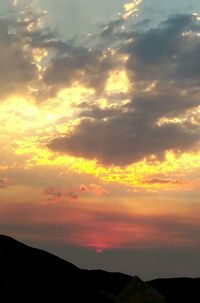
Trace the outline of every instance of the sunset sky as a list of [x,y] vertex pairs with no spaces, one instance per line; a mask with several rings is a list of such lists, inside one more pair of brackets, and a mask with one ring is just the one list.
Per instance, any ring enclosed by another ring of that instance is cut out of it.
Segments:
[[135,274],[143,278],[190,275],[200,276],[199,254],[200,250],[200,74],[200,2],[193,0],[137,0],[133,1],[121,0],[1,0],[0,7],[0,215],[0,232],[14,237],[26,243],[48,250],[84,268],[101,268]]

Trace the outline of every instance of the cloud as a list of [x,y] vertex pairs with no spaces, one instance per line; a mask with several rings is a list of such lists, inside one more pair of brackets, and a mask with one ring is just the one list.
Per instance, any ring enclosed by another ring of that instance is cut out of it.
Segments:
[[[0,26],[1,33],[0,42],[0,48],[1,52],[0,65],[2,72],[0,76],[1,89],[0,94],[1,99],[11,94],[17,93],[30,94],[38,100],[45,102],[49,97],[56,96],[59,91],[77,82],[86,87],[93,88],[97,95],[106,98],[107,106],[102,110],[95,99],[92,104],[87,100],[88,106],[87,110],[79,108],[79,124],[75,123],[73,131],[65,136],[55,138],[49,142],[48,147],[54,151],[88,159],[94,159],[105,165],[128,165],[144,159],[154,155],[160,160],[164,160],[166,151],[170,150],[178,153],[193,150],[199,143],[199,126],[196,112],[200,103],[198,86],[200,75],[199,57],[200,39],[199,35],[200,25],[197,16],[188,14],[172,16],[155,28],[138,27],[134,30],[117,32],[117,28],[126,22],[126,15],[108,23],[107,28],[99,36],[97,45],[92,47],[84,45],[80,46],[72,40],[67,42],[63,41],[47,28],[38,25],[42,15],[29,14],[28,18],[0,19]],[[105,88],[112,71],[118,71],[123,69],[130,83],[127,93],[121,97],[120,92],[107,92]],[[141,1],[134,1],[126,4],[124,13],[128,16],[136,13]],[[104,47],[104,42],[111,33],[110,47]],[[128,97],[126,104],[122,102]]]
[[152,185],[150,184],[167,184],[171,185],[170,184],[180,185],[183,183],[179,180],[168,179],[164,179],[154,178],[156,179],[152,179],[143,181],[144,183]]
[[[76,41],[72,39],[69,41],[63,41],[55,31],[54,32],[44,25],[42,21],[46,12],[39,12],[37,7],[35,12],[31,12],[32,6],[25,7],[24,11],[20,11],[15,3],[11,17],[0,18],[0,29],[1,33],[0,40],[0,48],[1,54],[0,63],[0,67],[2,71],[0,78],[1,89],[0,92],[0,98],[4,98],[12,94],[29,95],[37,101],[44,102],[50,97],[55,97],[58,91],[62,89],[70,86],[75,82],[79,82],[80,84],[94,89],[97,94],[101,94],[104,90],[106,83],[111,71],[119,66],[120,62],[112,51],[111,47],[103,47],[103,42],[106,38],[106,33],[102,33],[102,39],[100,39],[101,34],[98,35],[98,41],[94,47],[85,43],[80,44]],[[116,27],[125,22],[121,16],[120,18],[106,25],[111,33]]]
[[127,67],[133,77],[139,81],[151,81],[155,80],[170,81],[177,81],[176,84],[187,86],[191,84],[195,84],[194,80],[199,78],[198,67],[199,62],[198,58],[199,50],[199,38],[198,33],[200,29],[200,25],[195,15],[183,14],[170,16],[165,22],[161,23],[159,27],[150,29],[150,30],[133,35],[134,40],[127,45],[125,51],[130,55]]
[[55,203],[65,201],[73,202],[77,200],[79,198],[80,194],[77,193],[87,193],[91,194],[95,196],[99,196],[104,195],[108,192],[99,185],[95,184],[91,184],[87,185],[81,184],[81,186],[75,190],[64,188],[56,187],[50,186],[52,187],[46,187],[43,191],[43,193],[46,197],[47,195],[47,201]]
[[119,67],[120,68],[121,63],[114,48],[111,45],[112,43],[106,40],[111,38],[112,34],[115,36],[119,27],[126,23],[126,21],[129,17],[137,15],[139,5],[144,1],[142,0],[135,0],[124,4],[124,14],[122,14],[116,19],[111,21],[107,24],[102,32],[96,35],[97,42],[92,41],[93,46],[84,45],[80,45],[73,40],[66,42],[51,37],[50,42],[44,41],[47,39],[42,39],[41,44],[44,47],[48,49],[54,49],[56,55],[51,57],[46,67],[43,75],[44,85],[48,87],[55,94],[59,89],[64,88],[73,84],[73,82],[78,82],[85,86],[92,88],[96,91],[97,94],[102,94],[104,91],[106,83],[111,71]]
[[0,68],[1,72],[0,77],[0,97],[1,99],[11,94],[18,93],[25,91],[27,87],[36,76],[37,70],[35,65],[32,61],[31,53],[26,48],[26,39],[24,29],[25,31],[25,26],[20,22],[14,22],[13,20],[5,19],[0,19]]
[[95,159],[104,164],[126,165],[143,159],[152,155],[155,155],[160,158],[164,158],[165,152],[167,150],[179,150],[184,151],[188,150],[199,140],[199,134],[190,130],[190,125],[186,126],[182,125],[170,124],[162,126],[157,126],[155,120],[150,113],[148,118],[148,109],[143,112],[134,111],[124,112],[119,111],[116,117],[106,120],[98,120],[84,119],[75,130],[73,134],[65,137],[53,139],[48,146],[53,150],[62,152],[79,157],[83,157],[89,159]]
[[193,150],[197,147],[200,139],[199,126],[193,122],[200,105],[198,83],[200,79],[198,54],[200,49],[200,24],[195,15],[184,15],[175,15],[170,17],[156,28],[148,29],[144,31],[130,32],[128,39],[124,38],[124,42],[118,50],[118,54],[129,56],[125,66],[131,85],[129,92],[131,99],[129,103],[117,108],[101,109],[97,107],[82,113],[80,122],[70,134],[51,140],[48,146],[54,151],[88,159],[94,159],[105,165],[128,165],[144,159],[154,155],[160,160],[164,160],[166,151],[173,151],[177,154]]
[[[103,30],[100,34],[100,37],[103,39],[110,39],[117,35],[117,30],[118,32],[118,33],[124,30],[125,28],[126,21],[131,17],[136,17],[138,13],[140,5],[143,3],[143,0],[132,0],[132,1],[124,3],[123,8],[123,13],[119,13],[117,19],[116,17],[113,21],[112,19],[108,24],[105,25]],[[122,26],[121,29],[118,27]]]
[[96,196],[99,196],[104,195],[108,192],[100,186],[96,184],[84,185],[83,183],[80,187],[80,189],[81,191],[86,193],[90,193]]
[[73,51],[66,51],[64,55],[56,58],[52,58],[44,74],[44,81],[46,85],[53,86],[57,90],[64,87],[70,86],[73,82],[77,81],[83,85],[89,87],[94,88],[96,91],[98,93],[104,90],[105,84],[110,72],[117,62],[112,59],[112,54],[107,51],[105,55],[102,50],[91,50],[87,48],[77,47],[73,47]]
[[104,28],[100,35],[101,38],[104,39],[110,39],[114,33],[115,34],[116,34],[116,30],[120,28],[118,27],[123,25],[125,21],[124,22],[123,18],[118,18],[120,19],[116,19],[109,22]]
[[[10,16],[0,17],[0,67],[1,71],[0,80],[0,99],[4,99],[12,95],[30,96],[35,99],[43,102],[51,96],[56,94],[56,93],[62,85],[66,86],[77,77],[83,66],[82,60],[87,60],[87,65],[90,64],[90,55],[87,56],[88,49],[75,47],[73,42],[65,42],[61,40],[55,32],[51,31],[48,27],[44,27],[42,20],[46,12],[30,11],[28,6],[21,12],[16,8]],[[65,62],[62,70],[58,71],[63,62]],[[97,55],[94,55],[92,60],[95,60]],[[63,76],[66,71],[66,77]],[[64,61],[64,56],[66,57]]]
[[144,0],[133,0],[124,4],[124,14],[122,16],[124,20],[125,18],[125,20],[132,16],[138,15],[137,14],[139,10],[139,7],[143,1]]
[[6,188],[13,183],[11,179],[3,178],[4,179],[0,179],[0,189]]
[[43,193],[48,196],[47,201],[54,202],[59,202],[64,200],[72,202],[78,199],[78,195],[71,190],[63,189],[52,187],[48,187],[44,189]]

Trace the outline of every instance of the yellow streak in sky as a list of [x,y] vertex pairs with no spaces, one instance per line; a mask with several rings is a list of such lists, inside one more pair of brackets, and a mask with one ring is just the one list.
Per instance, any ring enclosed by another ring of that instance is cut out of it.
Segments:
[[[60,155],[49,150],[46,146],[49,141],[54,137],[58,137],[71,131],[76,124],[79,123],[79,105],[83,102],[89,102],[89,98],[93,97],[98,106],[104,109],[109,107],[109,102],[106,98],[102,98],[95,100],[95,94],[93,89],[86,88],[75,83],[73,87],[64,89],[58,93],[57,97],[50,99],[43,104],[37,105],[32,101],[22,97],[14,96],[1,104],[0,107],[1,112],[0,119],[1,126],[0,143],[3,147],[0,153],[1,158],[9,157],[9,161],[4,163],[2,169],[10,168],[12,163],[15,167],[28,168],[47,166],[56,167],[60,167],[60,171],[65,174],[71,171],[78,174],[90,174],[102,181],[109,184],[113,183],[120,184],[127,186],[132,190],[145,190],[149,191],[168,190],[183,190],[190,189],[197,186],[197,179],[195,179],[195,174],[197,175],[200,165],[200,152],[192,153],[184,153],[178,156],[172,152],[167,152],[165,161],[161,162],[152,157],[125,167],[120,167],[116,166],[108,167],[98,164],[96,160],[91,161],[80,158]],[[123,71],[116,74],[112,74],[107,84],[107,88],[109,92],[120,91],[127,92],[129,83]],[[194,178],[191,182],[189,175],[194,173]],[[169,122],[162,119],[161,123]],[[173,122],[178,123],[179,119]]]
[[95,90],[91,88],[88,88],[83,86],[77,82],[74,82],[71,87],[65,88],[58,92],[57,97],[62,103],[62,101],[67,102],[69,106],[77,105],[89,98],[91,96],[95,94]]
[[29,144],[21,142],[21,149],[17,149],[17,153],[22,154],[32,153],[32,159],[27,161],[27,167],[40,166],[53,166],[57,167],[60,166],[63,173],[63,167],[66,174],[70,171],[80,174],[89,174],[93,175],[106,183],[112,183],[124,185],[135,191],[146,190],[144,191],[175,190],[189,190],[196,187],[198,185],[197,181],[187,179],[187,174],[198,172],[200,165],[200,152],[195,154],[185,153],[178,157],[172,152],[168,152],[166,155],[166,159],[164,162],[150,163],[146,160],[141,161],[126,167],[119,167],[115,166],[111,167],[105,167],[99,164],[94,160],[86,160],[82,158],[77,158],[69,156],[63,156],[56,154],[41,146],[38,146],[32,142],[27,143]]

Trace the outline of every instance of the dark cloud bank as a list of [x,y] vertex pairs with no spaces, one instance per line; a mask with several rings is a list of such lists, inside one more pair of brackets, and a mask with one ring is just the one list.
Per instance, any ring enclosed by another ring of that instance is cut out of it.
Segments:
[[[199,67],[200,41],[199,34],[200,24],[194,15],[175,15],[170,17],[157,28],[151,28],[145,31],[136,31],[114,34],[114,24],[109,32],[104,32],[104,36],[112,34],[111,40],[120,39],[120,46],[117,53],[130,56],[126,65],[126,71],[130,81],[133,85],[131,101],[128,105],[111,111],[94,108],[82,114],[82,121],[75,129],[73,133],[64,137],[56,138],[50,142],[49,147],[53,150],[88,159],[96,159],[100,162],[107,165],[127,165],[153,155],[160,159],[164,159],[166,150],[172,150],[178,152],[188,151],[196,146],[199,140],[199,125],[192,123],[191,118],[184,119],[181,123],[173,123],[168,119],[179,118],[200,105],[199,95],[200,65]],[[99,84],[107,71],[113,68],[114,56],[111,61],[107,62],[103,66],[104,74],[98,64],[94,64],[94,70],[99,70]],[[69,65],[58,57],[57,64],[62,63],[62,68],[58,71],[68,70]],[[90,64],[86,59],[81,60],[84,69],[88,70],[88,66],[92,69],[90,57]],[[88,83],[95,77],[90,71],[87,75]],[[164,117],[169,121],[159,125],[159,120]],[[154,88],[150,89],[152,84]]]

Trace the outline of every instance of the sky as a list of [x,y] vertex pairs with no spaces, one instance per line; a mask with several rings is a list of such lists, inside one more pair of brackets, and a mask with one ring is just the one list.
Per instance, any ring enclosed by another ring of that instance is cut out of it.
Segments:
[[11,1],[1,0],[0,9],[0,191],[0,233],[12,236],[26,243],[49,251],[83,268],[98,268],[138,275],[145,280],[159,277],[200,276],[200,266],[198,260],[200,248],[200,200],[200,87],[200,5],[197,1],[119,0],[17,0]]

